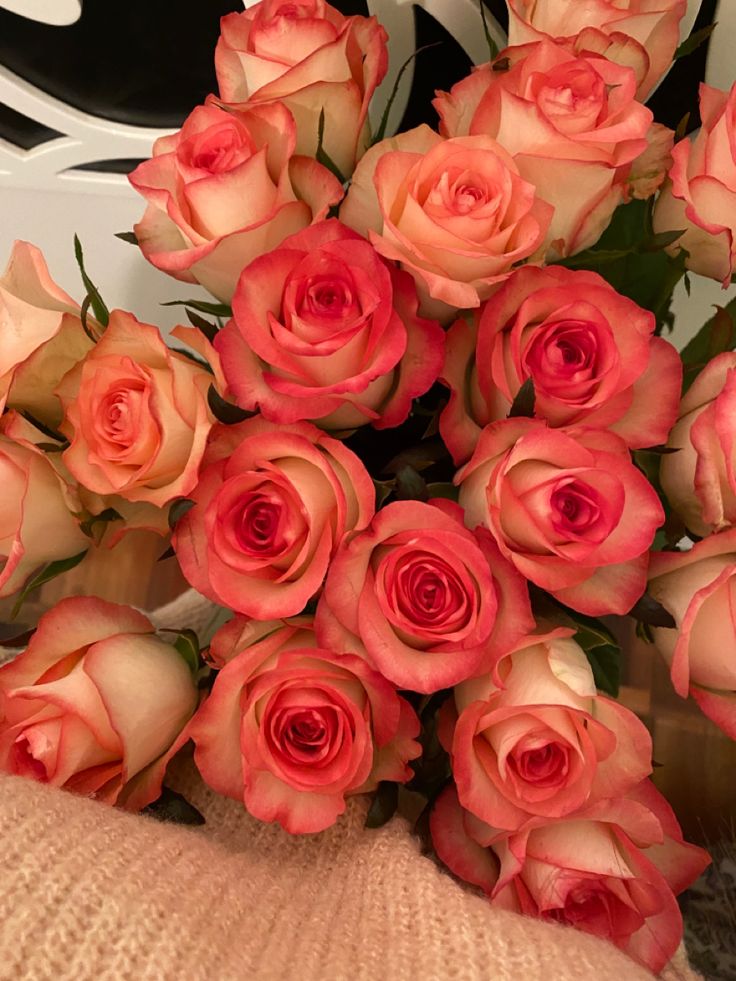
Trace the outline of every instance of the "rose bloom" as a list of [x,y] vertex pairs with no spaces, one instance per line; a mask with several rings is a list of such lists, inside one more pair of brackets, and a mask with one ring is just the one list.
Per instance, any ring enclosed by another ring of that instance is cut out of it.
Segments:
[[14,412],[7,412],[0,419],[0,484],[3,490],[0,499],[0,598],[10,596],[21,588],[31,574],[44,564],[77,555],[90,545],[90,541],[81,531],[73,512],[80,510],[80,504],[72,488],[52,464],[50,457],[33,444],[38,434],[32,426]]
[[636,100],[636,81],[632,70],[593,53],[576,54],[572,47],[547,40],[504,50],[496,63],[480,66],[447,93],[440,93],[433,103],[441,119],[440,133],[449,137],[489,135],[510,153],[522,178],[534,186],[539,197],[554,207],[554,214],[545,242],[552,256],[569,256],[594,244],[609,223],[615,208],[622,202],[631,163],[648,149],[646,137],[654,116]]
[[687,552],[658,552],[652,554],[648,592],[674,616],[677,629],[655,628],[653,632],[656,646],[670,666],[673,686],[681,698],[691,694],[703,712],[732,739],[736,739],[736,583],[736,530],[730,529],[700,541]]
[[188,666],[176,649],[157,638],[149,620],[137,611],[92,597],[69,597],[42,617],[26,651],[0,669],[0,770],[30,778],[133,810],[140,810],[159,796],[166,765],[184,741],[183,730],[196,708],[198,693]]
[[669,174],[669,181],[658,198],[653,217],[654,230],[658,233],[685,229],[685,233],[670,248],[675,253],[682,247],[689,253],[686,263],[690,270],[728,285],[735,270],[736,254],[736,83],[729,94],[701,83],[700,90],[700,109],[702,125],[694,141],[684,139],[677,143],[672,152],[674,162]]
[[464,527],[462,510],[451,501],[424,502],[398,501],[381,509],[366,530],[346,539],[332,561],[316,617],[317,640],[327,648],[357,652],[399,687],[426,693],[436,691],[490,669],[518,637],[533,626],[526,583],[509,562],[503,558],[487,532],[474,535]]
[[552,430],[543,421],[516,418],[489,425],[483,430],[471,460],[457,473],[455,480],[460,486],[460,503],[466,510],[466,524],[471,527],[481,524],[490,529],[500,549],[527,579],[556,596],[564,604],[591,616],[628,612],[645,590],[649,548],[664,516],[658,497],[646,478],[632,463],[625,442],[611,432],[590,429]]
[[599,50],[612,60],[636,69],[638,81],[637,97],[642,103],[673,62],[675,51],[680,41],[679,25],[687,9],[687,0],[615,0],[587,0],[583,4],[577,0],[508,0],[510,45],[518,45],[548,37],[571,40],[581,37],[587,50]]
[[674,130],[655,122],[650,127],[647,133],[647,148],[632,164],[624,191],[626,199],[646,200],[654,195],[664,183],[673,163]]
[[645,781],[622,798],[604,800],[567,819],[540,821],[531,830],[501,835],[462,809],[454,787],[447,787],[436,803],[429,822],[438,857],[459,877],[481,888],[488,896],[493,906],[569,925],[609,941],[658,975],[671,959],[682,939],[682,918],[675,896],[694,882],[711,860],[705,851],[685,842],[672,810],[650,781]]
[[214,376],[187,357],[168,348],[156,327],[138,322],[133,315],[116,309],[102,338],[86,358],[62,379],[57,391],[66,415],[59,429],[71,442],[63,457],[64,463],[80,483],[97,494],[115,494],[134,502],[147,502],[161,508],[175,498],[186,495],[194,486],[212,420],[206,395]]
[[291,423],[301,419],[317,420],[323,428],[344,429],[372,422],[377,429],[398,425],[406,419],[413,399],[427,391],[436,380],[442,364],[445,337],[440,325],[417,316],[418,299],[412,278],[381,258],[366,240],[334,219],[313,225],[285,241],[278,249],[256,260],[243,271],[233,301],[234,318],[218,333],[215,346],[220,355],[229,393],[244,409],[259,409],[271,421]]
[[446,140],[424,125],[372,146],[359,163],[340,213],[341,221],[368,237],[381,255],[398,262],[415,278],[425,313],[435,310],[447,317],[449,308],[476,308],[496,284],[508,277],[513,266],[535,254],[545,240],[553,210],[536,195],[535,188],[521,177],[515,161],[499,143],[483,134]]
[[441,712],[440,738],[450,753],[460,803],[478,818],[497,829],[519,831],[538,818],[563,818],[596,801],[624,794],[651,773],[652,745],[648,731],[632,712],[614,700],[598,695],[586,654],[573,639],[573,629],[559,628],[525,637],[497,667],[497,685],[489,675],[459,685]]
[[343,192],[338,179],[313,159],[295,155],[296,131],[293,118],[286,108],[280,104],[225,109],[211,103],[194,108],[178,133],[160,138],[154,143],[152,158],[140,164],[130,175],[130,183],[149,202],[145,214],[134,230],[143,254],[153,265],[183,281],[200,283],[221,300],[229,303],[241,269],[257,256],[267,253],[287,236],[326,216],[330,207],[340,202]]
[[[273,624],[273,632],[254,642],[250,625],[237,618],[221,629],[211,643],[216,657],[220,645],[225,646],[227,662],[217,676],[211,694],[196,715],[190,731],[195,743],[195,761],[205,781],[218,793],[240,800],[254,817],[264,821],[276,821],[291,834],[324,831],[345,809],[345,796],[373,790],[381,780],[406,782],[413,774],[406,762],[420,755],[418,719],[408,703],[398,696],[393,686],[359,657],[318,648],[309,618],[299,618],[288,623]],[[237,635],[244,629],[243,641]]]
[[221,33],[215,52],[215,65],[221,98],[228,103],[247,102],[250,106],[280,101],[292,112],[297,124],[297,152],[311,156],[316,155],[320,114],[324,112],[323,148],[347,178],[369,142],[368,106],[375,90],[385,76],[388,63],[386,33],[374,17],[345,16],[323,0],[298,0],[294,2],[263,0],[244,11],[226,15],[221,20]]
[[208,445],[199,482],[191,494],[195,506],[177,522],[172,541],[183,573],[192,586],[217,603],[260,620],[296,615],[319,591],[333,555],[345,533],[365,528],[374,515],[375,491],[370,476],[359,458],[340,441],[331,438],[309,423],[274,424],[256,416],[236,426],[216,426]]
[[524,267],[515,272],[484,305],[474,323],[460,317],[448,333],[443,379],[451,390],[450,400],[441,417],[440,431],[457,464],[469,458],[485,424],[505,418],[523,383],[531,377],[535,387],[535,416],[546,419],[552,427],[575,425],[612,429],[634,448],[664,443],[676,417],[683,371],[678,353],[670,342],[654,336],[655,316],[619,294],[596,273],[552,267]]

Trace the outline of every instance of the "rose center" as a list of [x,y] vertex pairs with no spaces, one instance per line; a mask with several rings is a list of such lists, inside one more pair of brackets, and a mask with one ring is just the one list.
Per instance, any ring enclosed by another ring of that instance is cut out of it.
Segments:
[[562,487],[555,490],[551,496],[551,506],[553,514],[553,522],[559,530],[565,529],[580,532],[590,527],[598,522],[601,516],[600,504],[593,489],[578,481],[572,481]]
[[46,782],[48,778],[46,768],[41,760],[37,759],[33,753],[29,739],[22,733],[14,742],[11,750],[10,763],[10,772],[42,782]]
[[541,746],[525,749],[512,755],[509,762],[523,781],[540,786],[553,786],[561,782],[567,775],[569,768],[568,754],[563,747],[556,743],[547,743]]
[[243,503],[236,529],[237,540],[244,551],[261,555],[278,552],[283,544],[282,540],[283,504],[264,494],[254,494]]
[[430,628],[458,629],[467,618],[473,603],[456,572],[438,556],[421,553],[415,554],[400,562],[395,570],[392,604],[395,610],[404,621],[414,625]]

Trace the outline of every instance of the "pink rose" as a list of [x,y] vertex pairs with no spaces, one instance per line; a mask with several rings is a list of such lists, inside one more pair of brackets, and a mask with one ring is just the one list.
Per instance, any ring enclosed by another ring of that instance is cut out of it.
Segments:
[[341,201],[343,190],[336,177],[310,157],[295,156],[296,131],[292,116],[282,104],[224,109],[210,102],[193,110],[178,133],[156,140],[152,158],[139,165],[130,175],[130,183],[148,202],[146,213],[134,229],[144,256],[155,266],[183,281],[200,283],[221,300],[229,302],[242,268],[256,257],[270,251],[286,237],[325,217],[330,207]]
[[535,416],[546,419],[552,427],[579,425],[612,429],[634,448],[664,443],[676,416],[683,371],[677,351],[669,342],[654,336],[655,316],[619,294],[595,273],[552,266],[544,268],[528,267],[517,270],[484,305],[474,323],[460,317],[449,331],[443,377],[452,394],[440,422],[442,436],[457,464],[469,458],[485,424],[505,418],[524,381],[531,378],[535,386]]
[[665,516],[657,496],[645,476],[632,464],[625,442],[611,432],[590,429],[552,430],[543,422],[525,418],[516,418],[488,425],[481,434],[472,458],[458,473],[454,481],[460,484],[460,504],[465,508],[468,527],[481,524],[490,529],[500,549],[526,578],[556,596],[562,603],[592,616],[628,612],[645,590],[649,547]]
[[379,143],[368,151],[359,164],[339,216],[344,223],[369,237],[379,254],[396,261],[414,277],[426,311],[430,309],[429,298],[439,302],[433,308],[447,316],[448,308],[477,307],[491,292],[493,285],[507,278],[513,266],[537,253],[545,238],[553,210],[537,197],[534,187],[521,177],[516,163],[500,144],[484,135],[445,140],[426,126],[420,127]]
[[263,0],[244,11],[225,15],[221,21],[221,33],[215,53],[215,65],[221,97],[226,103],[247,102],[249,106],[280,101],[292,112],[297,124],[297,152],[311,156],[316,154],[320,113],[324,112],[324,149],[346,177],[350,176],[356,160],[366,148],[371,134],[367,114],[372,95],[387,72],[387,34],[374,17],[345,16],[323,0],[298,0],[294,2]]
[[133,609],[85,597],[69,597],[43,616],[25,652],[0,669],[0,770],[21,775],[135,811],[159,797],[166,764],[184,741],[182,733],[196,706],[199,696],[189,668],[176,649],[157,638],[148,619]]
[[371,479],[359,458],[338,440],[330,438],[309,423],[278,425],[256,417],[236,426],[216,426],[206,452],[199,481],[191,496],[195,506],[177,522],[172,542],[185,577],[201,593],[224,606],[261,620],[296,615],[319,591],[334,553],[346,532],[365,529],[374,514],[375,492]]
[[493,906],[569,925],[609,941],[657,975],[674,955],[683,935],[682,919],[675,895],[687,888],[710,862],[704,850],[683,841],[681,830],[668,804],[649,781],[644,781],[624,798],[599,801],[583,812],[565,819],[545,822],[519,833],[499,834],[462,809],[453,786],[447,788],[437,801],[430,819],[432,838],[439,857],[457,875],[485,891]]
[[[228,663],[217,675],[211,694],[195,716],[190,733],[195,742],[195,761],[204,779],[216,792],[240,800],[254,817],[264,821],[276,821],[290,833],[313,833],[329,827],[345,809],[345,797],[374,789],[381,780],[405,782],[413,775],[406,762],[420,755],[418,719],[409,705],[384,678],[358,657],[318,648],[308,617],[274,626],[273,632],[254,643],[249,625],[238,618],[221,629],[211,643],[214,651],[224,644]],[[238,636],[244,628],[247,636],[241,641]]]
[[102,495],[115,494],[133,502],[146,502],[161,507],[177,497],[186,496],[194,486],[212,421],[206,394],[214,377],[183,354],[168,349],[157,328],[137,321],[133,315],[115,309],[103,336],[86,358],[64,377],[57,390],[66,415],[60,429],[71,441],[62,458],[71,473],[89,490]]
[[33,444],[38,434],[32,426],[14,412],[7,412],[0,420],[0,484],[2,491],[0,502],[0,597],[10,596],[21,588],[32,573],[44,564],[76,555],[88,548],[91,542],[82,532],[73,512],[81,510],[79,502],[71,487],[52,464],[51,458]]
[[672,63],[679,40],[679,25],[687,9],[687,0],[616,0],[615,4],[607,0],[537,0],[509,0],[509,44],[517,45],[547,37],[570,40],[580,39],[588,50],[611,44],[613,50],[601,51],[613,60],[636,68],[638,80],[637,98],[643,102]]
[[218,335],[214,345],[221,356],[230,395],[245,409],[259,409],[270,421],[290,423],[303,419],[318,421],[323,428],[345,429],[371,422],[377,428],[396,426],[406,419],[414,398],[426,392],[437,379],[443,358],[444,333],[438,324],[417,316],[417,296],[412,278],[381,258],[367,241],[334,219],[314,225],[292,237],[274,251],[254,261],[243,271],[233,301],[234,317]]
[[694,140],[684,139],[677,143],[672,152],[674,162],[669,173],[670,180],[658,198],[653,217],[654,230],[658,233],[686,229],[684,233],[671,248],[674,253],[681,247],[688,251],[687,267],[692,271],[722,282],[724,287],[728,285],[735,270],[736,256],[736,83],[729,94],[701,83],[700,90],[700,109],[702,126]]
[[674,131],[658,123],[653,123],[647,134],[647,150],[634,160],[628,178],[626,193],[627,197],[639,200],[646,200],[654,195],[663,184],[673,163]]
[[557,818],[571,815],[593,802],[626,793],[651,773],[652,748],[650,735],[635,715],[616,701],[597,695],[593,675],[584,652],[572,638],[574,630],[559,628],[544,634],[526,636],[498,666],[498,685],[488,675],[457,686],[453,703],[446,703],[441,736],[451,754],[452,768],[461,804],[482,821],[498,829],[520,831],[539,818]]
[[449,500],[424,503],[403,500],[381,508],[367,529],[346,539],[332,561],[315,619],[318,641],[330,649],[356,651],[399,687],[427,693],[452,685],[490,668],[533,623],[525,581],[500,554],[487,532],[475,536],[463,526],[461,509]]
[[636,82],[633,71],[596,54],[583,51],[578,55],[572,47],[546,40],[504,50],[496,63],[479,66],[448,93],[442,93],[433,101],[441,120],[440,132],[449,137],[489,135],[509,152],[522,178],[534,187],[539,197],[554,207],[554,215],[544,243],[552,256],[569,256],[594,244],[609,223],[616,206],[621,203],[632,162],[647,149],[647,134],[653,121],[652,113],[636,101]]
[[658,552],[651,555],[649,591],[674,617],[677,629],[657,628],[653,631],[656,645],[670,666],[673,686],[681,698],[691,694],[703,712],[732,739],[736,739],[736,611],[736,529],[730,529],[700,541],[687,552]]

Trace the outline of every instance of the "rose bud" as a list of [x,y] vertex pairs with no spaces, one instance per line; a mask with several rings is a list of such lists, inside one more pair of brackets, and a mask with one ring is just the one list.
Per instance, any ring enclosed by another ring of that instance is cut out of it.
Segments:
[[[290,833],[313,833],[329,827],[345,809],[345,797],[374,789],[381,780],[405,782],[413,775],[406,762],[420,755],[418,719],[409,705],[384,678],[358,657],[318,648],[309,618],[296,618],[254,643],[248,624],[237,618],[224,626],[211,642],[215,657],[228,663],[218,674],[209,697],[197,713],[191,727],[197,765],[204,779],[216,792],[242,801],[252,816],[264,821],[276,821]],[[241,643],[238,634],[245,628],[246,634]],[[226,654],[217,653],[221,644]]]
[[645,590],[649,547],[665,516],[658,498],[644,474],[632,464],[626,444],[614,433],[594,429],[555,430],[538,420],[515,418],[485,426],[471,459],[456,475],[455,482],[460,485],[460,503],[466,510],[466,524],[471,528],[481,524],[490,530],[502,552],[525,577],[558,598],[563,604],[593,616],[629,612]]
[[296,132],[293,117],[282,104],[225,109],[213,103],[196,107],[176,134],[159,138],[154,144],[152,158],[140,164],[129,176],[131,184],[148,202],[147,210],[134,230],[144,256],[156,267],[186,282],[198,282],[224,302],[229,302],[243,267],[281,242],[287,236],[322,218],[344,196],[339,181],[325,168],[309,157],[295,156]]
[[736,529],[731,529],[698,542],[687,552],[654,552],[651,557],[648,592],[675,618],[676,628],[653,628],[655,644],[670,666],[673,686],[681,697],[691,695],[705,714],[732,739],[736,739],[736,621],[734,598],[736,590]]
[[0,770],[27,777],[131,810],[139,810],[158,797],[167,763],[184,741],[182,733],[196,706],[198,695],[189,667],[175,648],[157,638],[148,619],[133,609],[108,603],[93,597],[69,597],[43,616],[26,650],[0,669]]
[[736,245],[736,83],[728,93],[701,83],[700,90],[700,110],[702,125],[694,140],[684,139],[677,143],[672,151],[673,163],[669,173],[669,181],[659,196],[653,215],[654,232],[660,233],[686,229],[684,233],[669,249],[675,255],[681,247],[687,251],[686,267],[694,272],[721,282],[728,287],[735,270]]
[[489,534],[481,529],[476,537],[464,527],[462,510],[450,500],[425,503],[404,500],[381,508],[367,529],[346,539],[332,561],[315,619],[318,641],[326,647],[360,653],[381,673],[400,687],[426,693],[437,691],[489,669],[533,623],[526,582],[499,552]]
[[379,429],[398,425],[407,418],[413,399],[427,391],[439,376],[444,348],[444,333],[438,324],[418,317],[416,288],[411,277],[380,257],[366,240],[334,219],[313,225],[282,243],[277,249],[251,263],[242,273],[233,300],[233,319],[218,333],[215,343],[232,398],[245,409],[259,409],[270,421],[290,423],[303,419],[317,421],[324,429],[345,429],[371,422]]
[[597,274],[554,266],[539,268],[530,266],[517,270],[483,306],[474,322],[459,317],[448,333],[443,379],[451,390],[450,400],[440,419],[440,431],[457,464],[468,460],[486,423],[505,418],[526,379],[534,381],[534,413],[554,427],[577,425],[612,429],[634,448],[664,443],[676,417],[683,371],[676,349],[667,341],[654,336],[655,316],[619,294]]
[[192,586],[217,603],[260,620],[296,615],[320,591],[329,564],[343,536],[349,531],[364,529],[374,515],[375,491],[371,478],[359,458],[340,441],[329,437],[310,424],[276,425],[256,416],[236,426],[216,426],[206,452],[199,482],[190,495],[195,505],[177,522],[172,541],[183,573]]

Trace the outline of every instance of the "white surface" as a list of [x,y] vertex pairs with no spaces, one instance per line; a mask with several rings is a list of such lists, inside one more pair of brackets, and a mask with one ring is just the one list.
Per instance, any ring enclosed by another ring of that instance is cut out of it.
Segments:
[[81,13],[81,0],[0,0],[0,7],[30,19],[53,26],[66,26],[78,20]]

